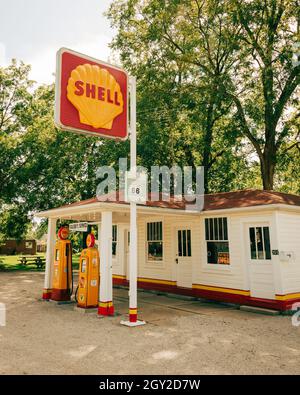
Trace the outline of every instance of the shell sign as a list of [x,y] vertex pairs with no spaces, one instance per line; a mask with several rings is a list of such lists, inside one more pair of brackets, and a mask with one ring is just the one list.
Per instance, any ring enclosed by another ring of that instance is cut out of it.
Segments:
[[63,48],[57,53],[57,63],[55,119],[55,123],[59,128],[79,133],[96,135],[98,136],[125,140],[127,138],[128,128],[128,76],[126,72],[116,67],[67,49]]

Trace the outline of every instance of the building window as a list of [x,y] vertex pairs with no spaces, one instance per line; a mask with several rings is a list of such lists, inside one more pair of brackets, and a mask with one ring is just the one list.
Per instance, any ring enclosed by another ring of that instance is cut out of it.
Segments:
[[149,222],[151,223],[147,223],[147,247],[148,261],[162,261],[163,257],[163,229],[162,222]]
[[187,229],[189,230],[178,230],[178,256],[181,257],[191,257],[191,230]]
[[251,259],[256,260],[271,260],[271,255],[270,236],[269,227],[250,227],[249,230],[250,241],[250,245]]
[[25,248],[28,249],[32,249],[33,247],[33,243],[31,242],[25,242]]
[[113,225],[112,228],[112,255],[115,256],[116,256],[117,252],[117,225]]
[[207,264],[214,264],[229,265],[230,263],[229,245],[228,238],[228,226],[226,217],[222,217],[218,218],[209,218],[205,219],[205,231],[207,246]]

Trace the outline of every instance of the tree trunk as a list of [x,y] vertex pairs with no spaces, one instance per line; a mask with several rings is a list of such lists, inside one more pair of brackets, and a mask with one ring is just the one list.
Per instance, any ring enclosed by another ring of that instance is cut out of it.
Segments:
[[209,182],[209,172],[211,165],[211,150],[212,146],[213,130],[213,101],[211,101],[207,109],[207,113],[206,126],[205,131],[204,140],[203,159],[202,164],[204,168],[204,193],[207,194],[209,193],[208,180]]
[[276,154],[267,149],[265,149],[265,150],[261,159],[260,158],[261,172],[263,184],[263,189],[266,190],[273,190],[274,188],[274,179],[276,163]]

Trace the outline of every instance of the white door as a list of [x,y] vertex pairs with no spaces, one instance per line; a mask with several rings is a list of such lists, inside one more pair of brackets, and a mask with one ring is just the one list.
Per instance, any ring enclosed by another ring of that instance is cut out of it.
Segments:
[[275,299],[274,277],[273,270],[270,237],[270,227],[268,223],[254,223],[256,224],[247,225],[246,230],[246,247],[247,251],[250,287],[250,296],[253,297],[268,299]]
[[127,280],[129,280],[129,256],[130,238],[130,233],[129,229],[125,229],[124,242],[124,265],[126,277]]
[[175,259],[177,272],[177,286],[189,288],[192,288],[192,256],[191,233],[191,229],[187,228],[175,228],[176,246],[176,255]]

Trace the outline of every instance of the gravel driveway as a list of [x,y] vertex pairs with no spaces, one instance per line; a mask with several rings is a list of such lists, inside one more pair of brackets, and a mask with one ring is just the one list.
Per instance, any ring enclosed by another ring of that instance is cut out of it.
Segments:
[[21,272],[9,273],[1,272],[0,277],[0,303],[5,303],[7,308],[7,327],[0,327],[0,374],[300,374],[300,327],[293,327],[289,316],[267,316],[241,311],[233,307],[213,303],[181,299],[141,291],[138,295],[141,317],[147,321],[147,325],[136,328],[128,328],[120,325],[120,320],[128,311],[127,291],[123,289],[114,289],[115,309],[120,315],[110,318],[98,318],[95,310],[85,312],[75,308],[75,304],[59,305],[54,302],[46,302],[41,300],[43,284],[43,273],[35,273]]

